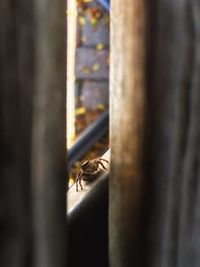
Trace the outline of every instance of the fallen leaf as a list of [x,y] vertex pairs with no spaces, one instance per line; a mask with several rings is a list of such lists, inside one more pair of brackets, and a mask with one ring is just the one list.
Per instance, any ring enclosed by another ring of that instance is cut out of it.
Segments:
[[84,107],[79,107],[81,108],[77,108],[75,111],[75,115],[81,115],[85,114],[86,110]]
[[104,44],[102,43],[100,43],[96,45],[96,50],[102,50],[104,48]]
[[96,105],[97,109],[98,109],[102,111],[106,109],[105,108],[104,104],[100,103],[98,105],[97,103],[97,107]]
[[94,72],[95,70],[95,72],[98,71],[100,69],[100,65],[97,63],[95,63],[92,68]]
[[97,19],[95,18],[93,18],[90,20],[90,24],[94,27],[96,27],[97,23]]
[[92,73],[91,72],[91,71],[89,67],[85,66],[82,68],[82,72],[86,74]]
[[82,16],[80,16],[78,17],[79,23],[82,27],[83,26],[86,24],[85,18]]

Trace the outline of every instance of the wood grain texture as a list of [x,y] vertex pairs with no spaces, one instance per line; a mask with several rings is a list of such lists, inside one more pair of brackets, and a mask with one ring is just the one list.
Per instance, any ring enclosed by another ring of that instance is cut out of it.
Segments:
[[152,14],[153,25],[151,31],[151,68],[149,80],[150,87],[149,92],[149,118],[151,126],[151,135],[149,143],[150,153],[150,160],[149,177],[152,187],[150,190],[149,199],[152,203],[152,214],[150,222],[149,235],[150,239],[149,248],[150,253],[149,266],[174,267],[199,266],[200,262],[199,249],[199,231],[198,227],[200,215],[198,211],[200,190],[199,192],[199,148],[200,132],[199,122],[200,110],[200,92],[199,88],[200,84],[199,76],[200,58],[199,50],[200,44],[200,27],[199,23],[200,11],[200,6],[198,1],[158,1]]
[[123,2],[116,0],[111,2],[111,52],[110,81],[111,131],[110,137],[111,141],[111,172],[109,184],[109,219],[110,267],[123,267],[134,266],[138,260],[138,240],[137,235],[139,223],[139,216],[142,197],[143,171],[143,153],[145,110],[145,104],[146,76],[145,72],[146,54],[145,44],[146,38],[146,5],[145,1],[137,1],[127,0]]
[[66,111],[66,31],[65,5],[64,1],[43,1],[35,0],[36,29],[35,48],[36,52],[35,56],[36,62],[35,68],[36,72],[35,87],[35,95],[33,120],[32,175],[33,195],[34,199],[33,203],[34,237],[35,259],[34,266],[39,267],[43,267],[66,266],[66,193],[67,176],[66,165],[66,121],[65,117]]
[[65,135],[65,58],[65,6],[64,1],[29,1],[19,0],[13,1],[9,0],[0,2],[0,21],[1,25],[0,36],[0,147],[0,261],[0,267],[53,266],[65,266],[66,245],[65,234],[66,230],[65,193],[65,168],[66,164]]
[[32,102],[33,91],[34,71],[33,56],[34,52],[33,41],[34,23],[32,9],[33,7],[31,1],[11,1],[1,1],[0,6],[0,21],[1,25],[0,36],[0,131],[0,232],[0,266],[5,267],[15,267],[30,266],[31,246],[32,246],[31,233],[31,201],[30,197],[31,147]]
[[[110,253],[110,266],[186,267],[190,266],[198,267],[200,262],[199,246],[200,242],[199,223],[200,218],[199,207],[200,203],[199,176],[200,126],[199,122],[200,114],[200,80],[199,76],[200,66],[200,6],[199,1],[168,1],[164,0],[154,1],[148,6],[147,2],[141,1],[126,1],[121,4],[116,0],[111,5],[111,148],[110,207],[109,217]],[[144,17],[149,19],[147,32],[144,31]],[[145,49],[147,51],[146,72],[144,61]],[[144,113],[146,109],[147,119],[144,127]],[[145,134],[145,146],[142,146],[142,138]],[[147,8],[146,14],[135,7],[140,7],[143,11]],[[145,88],[145,76],[147,81]],[[145,194],[140,193],[144,190]]]

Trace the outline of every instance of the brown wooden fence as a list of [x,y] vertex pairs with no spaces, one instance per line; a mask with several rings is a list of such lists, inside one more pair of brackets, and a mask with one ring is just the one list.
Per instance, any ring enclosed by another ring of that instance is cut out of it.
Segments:
[[[111,0],[111,71],[110,75],[111,113],[111,172],[109,184],[109,239],[110,267],[146,266],[151,267],[200,267],[200,232],[199,228],[200,212],[199,170],[200,128],[200,80],[199,76],[200,56],[200,3],[196,0],[164,1]],[[56,267],[67,266],[65,202],[66,174],[65,149],[65,28],[65,1],[40,1],[8,0],[0,2],[0,150],[0,267]]]
[[37,266],[43,267],[66,266],[66,220],[65,193],[67,176],[66,172],[65,109],[66,101],[65,97],[66,75],[66,41],[65,6],[64,1],[27,1],[19,0],[13,1],[9,0],[0,2],[0,20],[1,24],[0,37],[0,126],[0,145],[1,149],[0,172],[0,266],[10,267]]
[[200,80],[199,76],[200,52],[200,5],[199,1],[140,1],[123,1],[113,0],[111,4],[111,118],[111,151],[110,202],[110,213],[109,217],[110,233],[110,267],[139,266],[166,267],[195,267],[200,265],[199,207],[200,203],[199,179],[200,125]]

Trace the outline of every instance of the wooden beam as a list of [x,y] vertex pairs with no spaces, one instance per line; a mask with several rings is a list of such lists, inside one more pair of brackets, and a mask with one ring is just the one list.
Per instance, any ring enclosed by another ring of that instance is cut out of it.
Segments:
[[145,71],[146,63],[146,28],[147,10],[146,1],[124,0],[126,1],[114,0],[111,3],[111,37],[110,82],[111,132],[110,136],[111,144],[111,171],[109,185],[109,227],[110,255],[110,267],[121,267],[136,266],[138,253],[138,240],[137,235],[138,229],[140,208],[143,188],[143,151],[144,135],[146,84],[146,75]]
[[9,0],[0,2],[0,20],[1,24],[0,39],[0,145],[1,153],[0,162],[0,267],[24,267],[28,266],[45,267],[66,266],[66,188],[67,184],[66,161],[66,91],[66,32],[65,1],[43,1]]
[[67,84],[66,82],[67,88],[67,148],[69,149],[72,145],[74,142],[76,136],[75,129],[75,54],[77,31],[76,33],[77,19],[77,5],[76,0],[67,0],[67,33],[68,31],[67,38]]
[[10,0],[0,2],[0,21],[1,25],[0,38],[0,141],[0,148],[1,152],[0,159],[0,245],[1,249],[0,258],[0,267],[23,267],[31,265],[31,250],[32,244],[31,231],[32,227],[31,214],[30,181],[31,165],[31,136],[32,114],[32,101],[34,90],[34,35],[35,29],[34,24],[33,5],[32,1],[21,1],[17,0],[14,2]]
[[200,113],[200,81],[199,77],[200,61],[200,26],[199,22],[200,14],[200,6],[199,1],[169,1],[159,0],[157,5],[151,9],[151,50],[149,72],[149,119],[151,127],[151,134],[149,140],[149,163],[148,177],[150,184],[148,198],[150,214],[148,230],[148,251],[150,258],[151,266],[160,267],[176,266],[181,267],[191,266],[196,267],[200,265],[200,256],[199,252],[200,236],[199,226],[200,214],[199,210],[200,202],[199,171],[200,131],[199,123]]
[[[200,6],[199,1],[171,1],[159,0],[149,5],[149,27],[150,37],[147,42],[144,24],[147,13],[148,1],[121,1],[113,0],[111,6],[111,151],[110,204],[109,222],[110,226],[110,266],[120,266],[185,267],[190,266],[197,267],[200,263],[199,245],[200,241],[199,225],[200,215],[199,209],[200,203],[199,171],[200,131],[199,123],[200,113],[200,81],[199,77],[200,61],[200,26],[199,22],[200,14]],[[145,59],[145,43],[150,54],[148,54],[146,84],[146,105],[145,101]],[[148,124],[144,125],[144,103],[148,111]],[[149,131],[146,142],[147,147],[142,147],[142,140],[145,131]],[[141,220],[141,229],[137,224],[141,216]],[[144,172],[146,173],[143,187],[142,183]],[[144,155],[146,159],[146,166],[142,161]],[[145,189],[145,193],[142,198],[143,189]],[[138,241],[138,235],[142,242]]]
[[66,157],[66,12],[65,1],[35,1],[36,27],[36,35],[34,40],[36,48],[35,59],[35,92],[33,122],[32,169],[33,203],[34,254],[34,263],[36,267],[45,267],[66,266],[66,188],[67,184]]

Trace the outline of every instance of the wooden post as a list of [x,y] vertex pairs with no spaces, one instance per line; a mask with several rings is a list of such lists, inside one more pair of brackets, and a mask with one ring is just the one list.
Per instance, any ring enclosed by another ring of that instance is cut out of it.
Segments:
[[137,231],[138,233],[139,216],[142,197],[143,185],[143,151],[144,135],[145,107],[146,75],[145,71],[146,55],[145,45],[146,39],[146,21],[147,17],[146,6],[146,1],[124,0],[126,1],[113,0],[111,3],[111,49],[110,92],[111,120],[111,165],[109,207],[109,228],[110,250],[110,267],[125,267],[137,265],[138,244]]
[[150,266],[157,267],[184,267],[191,266],[196,267],[200,265],[200,256],[199,252],[200,236],[199,224],[200,214],[199,210],[200,202],[199,172],[200,132],[200,126],[199,122],[200,114],[200,78],[199,74],[200,68],[200,5],[199,1],[168,1],[160,0],[153,10],[151,8],[151,51],[149,65],[149,119],[151,127],[151,133],[149,143],[149,166],[148,177],[150,184],[148,198],[150,214],[147,240],[149,243],[148,249]]
[[32,101],[34,89],[33,87],[34,81],[34,34],[35,28],[34,26],[33,5],[32,1],[11,1],[0,1],[0,21],[1,25],[0,36],[0,135],[0,231],[0,267],[21,267],[30,266],[31,260],[32,238],[31,227],[32,229],[31,211],[30,181],[31,163],[31,136],[32,114]]
[[68,31],[67,40],[67,148],[69,149],[73,144],[76,136],[75,129],[75,75],[75,59],[76,39],[77,35],[76,31],[77,21],[77,4],[76,0],[67,0],[67,33]]
[[36,21],[36,36],[35,40],[36,48],[36,63],[35,68],[36,74],[33,133],[33,147],[32,176],[33,194],[34,198],[33,203],[34,237],[35,257],[34,261],[35,267],[45,267],[66,266],[66,190],[67,186],[66,155],[66,17],[66,13],[65,1],[41,1],[35,1]]
[[66,209],[65,205],[66,171],[65,112],[66,101],[65,96],[66,37],[65,30],[65,1],[33,1],[19,0],[13,1],[0,1],[0,21],[1,25],[0,36],[0,152],[0,267],[7,267],[46,266],[50,267],[66,266]]
[[[196,267],[200,265],[200,256],[199,252],[200,236],[199,224],[200,216],[199,208],[200,204],[199,162],[200,142],[200,80],[199,76],[200,66],[200,6],[199,1],[167,1],[163,0],[153,1],[149,6],[149,22],[148,31],[150,35],[147,43],[144,23],[146,16],[147,1],[123,1],[113,0],[111,6],[111,149],[110,206],[109,222],[110,230],[110,267],[116,266],[185,267],[189,266]],[[147,77],[146,90],[145,90],[144,50],[148,43]],[[148,123],[144,124],[144,102],[148,113]],[[144,132],[148,132],[146,139],[146,147],[141,146]],[[141,215],[142,222],[142,228],[137,226]],[[138,242],[137,232],[142,242]],[[142,160],[145,155],[146,165]],[[144,173],[146,173],[144,181],[142,181]],[[145,192],[142,198],[143,188]],[[138,254],[142,261],[138,259]]]

